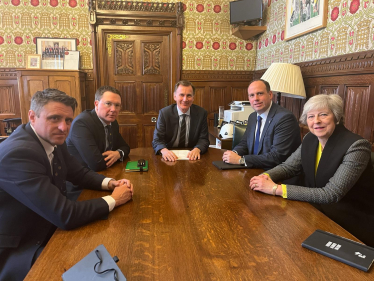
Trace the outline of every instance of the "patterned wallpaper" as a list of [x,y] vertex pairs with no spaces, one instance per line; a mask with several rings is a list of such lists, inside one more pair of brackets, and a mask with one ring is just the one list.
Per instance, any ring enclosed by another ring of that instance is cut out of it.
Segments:
[[[328,23],[327,28],[308,34],[290,41],[284,41],[284,28],[286,0],[263,0],[265,6],[263,25],[267,25],[268,30],[256,40],[243,40],[231,35],[231,27],[229,23],[229,0],[183,0],[185,13],[185,29],[183,33],[183,70],[249,70],[266,68],[273,62],[298,62],[372,49],[374,42],[374,2],[367,0],[333,0],[328,3]],[[25,54],[32,54],[36,53],[35,37],[77,38],[78,49],[81,53],[81,69],[92,69],[92,52],[88,19],[88,13],[87,0],[0,0],[0,67],[25,67]],[[163,2],[151,0],[147,2]]]
[[295,63],[351,53],[374,49],[374,0],[329,0],[327,16],[328,18],[327,27],[294,39],[289,41],[284,41],[284,26],[286,10],[286,0],[266,0],[264,4],[266,8],[265,19],[263,24],[267,26],[267,31],[260,36],[258,40],[257,51],[257,60],[256,69],[264,69],[271,65],[272,62],[284,62]]

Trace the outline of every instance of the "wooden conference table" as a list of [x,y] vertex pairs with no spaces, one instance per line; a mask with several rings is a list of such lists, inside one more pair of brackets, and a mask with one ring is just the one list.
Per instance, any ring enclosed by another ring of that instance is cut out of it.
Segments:
[[[212,165],[212,161],[221,160],[222,150],[211,149],[198,161],[178,161],[174,163],[165,163],[160,156],[155,156],[151,148],[140,148],[131,150],[129,161],[144,158],[149,161],[149,172],[125,172],[125,163],[119,163],[103,173],[108,177],[130,179],[134,184],[134,193],[133,200],[111,212],[107,220],[101,220],[71,231],[57,230],[31,270],[25,280],[61,280],[61,275],[100,244],[104,245],[112,256],[116,255],[120,259],[117,264],[128,280],[305,280],[374,280],[374,274],[372,269],[367,273],[323,256],[302,247],[301,242],[317,229],[328,231],[358,241],[353,236],[307,203],[287,200],[253,191],[247,186],[252,176],[259,174],[261,170],[245,169],[222,171]],[[105,195],[109,192],[85,190],[78,200],[84,200]]]

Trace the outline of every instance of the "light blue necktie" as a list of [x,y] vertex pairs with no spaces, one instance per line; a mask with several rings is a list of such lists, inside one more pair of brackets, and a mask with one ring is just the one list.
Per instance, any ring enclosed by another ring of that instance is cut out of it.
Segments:
[[261,116],[258,116],[257,119],[257,128],[255,141],[253,153],[254,154],[256,155],[258,151],[260,135],[261,123],[262,119]]

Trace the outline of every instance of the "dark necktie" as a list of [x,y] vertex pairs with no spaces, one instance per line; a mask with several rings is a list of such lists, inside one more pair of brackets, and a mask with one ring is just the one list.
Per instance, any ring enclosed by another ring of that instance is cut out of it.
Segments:
[[61,161],[60,160],[58,156],[57,149],[56,147],[53,152],[54,157],[53,158],[52,162],[53,174],[53,179],[54,185],[58,187],[61,193],[62,193],[65,197],[67,193],[66,190],[66,183],[64,178],[63,178]]
[[106,151],[108,151],[112,150],[113,146],[113,137],[111,125],[108,125],[104,128],[106,128],[107,138],[108,145],[106,149]]
[[182,114],[181,131],[180,129],[179,142],[178,147],[182,148],[185,147],[186,128],[186,122],[185,117],[186,119],[186,114]]
[[262,119],[261,116],[258,116],[257,119],[257,129],[256,134],[254,147],[253,154],[255,154],[255,156],[258,152],[259,143],[260,135],[261,123]]

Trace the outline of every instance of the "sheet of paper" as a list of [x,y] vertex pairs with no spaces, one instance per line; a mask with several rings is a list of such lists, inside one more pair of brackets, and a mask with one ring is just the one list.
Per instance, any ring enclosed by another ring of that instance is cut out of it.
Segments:
[[187,155],[189,151],[190,150],[170,150],[179,158],[176,160],[190,160],[187,157]]

